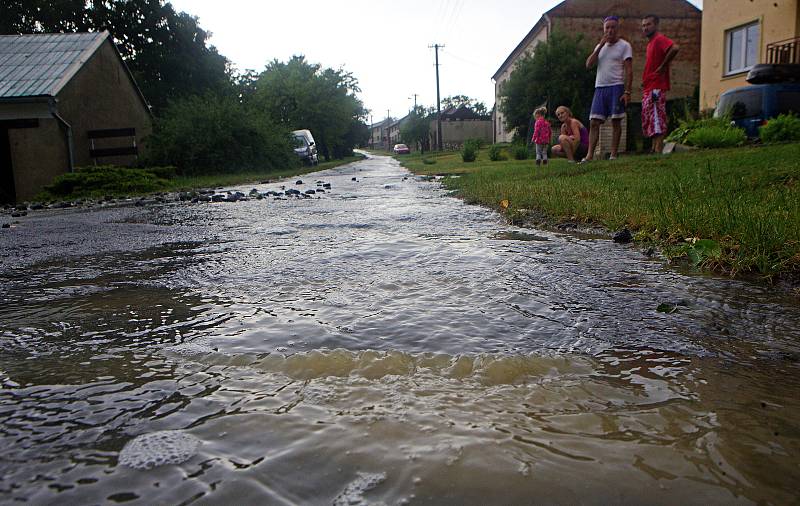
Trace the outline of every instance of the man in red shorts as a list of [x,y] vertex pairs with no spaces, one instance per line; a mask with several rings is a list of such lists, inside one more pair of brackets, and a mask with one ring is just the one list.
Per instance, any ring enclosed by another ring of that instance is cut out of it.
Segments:
[[642,21],[642,32],[649,40],[646,50],[646,58],[642,81],[643,96],[642,101],[642,125],[644,136],[652,139],[652,148],[654,153],[661,153],[663,149],[663,142],[667,127],[666,102],[666,93],[670,88],[670,82],[669,65],[679,51],[679,46],[658,31],[659,19],[657,15],[646,15]]

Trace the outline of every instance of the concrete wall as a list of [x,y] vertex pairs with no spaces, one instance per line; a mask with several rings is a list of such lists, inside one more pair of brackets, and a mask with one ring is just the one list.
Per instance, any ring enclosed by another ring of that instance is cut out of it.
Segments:
[[45,185],[50,184],[55,177],[68,171],[69,163],[67,141],[64,133],[55,119],[39,119],[39,128],[24,128],[8,130],[16,195],[18,202],[32,199]]
[[745,80],[746,72],[726,76],[724,63],[726,56],[725,31],[754,22],[760,22],[759,63],[764,63],[766,56],[766,46],[771,43],[795,37],[800,34],[800,11],[797,0],[704,0],[702,42],[702,67],[700,81],[700,109],[714,108],[720,94],[729,89],[747,84]]
[[[152,120],[120,61],[110,40],[106,40],[93,56],[70,81],[57,96],[59,113],[72,126],[73,132],[74,162],[76,166],[94,164],[89,155],[90,143],[86,133],[90,130],[126,128],[132,127],[136,129],[136,142],[141,154],[147,148],[145,139],[152,131]],[[95,146],[99,148],[129,146],[129,139],[125,138],[95,140]],[[98,159],[99,164],[129,165],[137,161],[132,155]]]
[[[465,140],[472,139],[481,139],[487,142],[492,142],[493,129],[491,120],[465,120],[461,121],[442,121],[442,142],[446,145],[448,144],[458,146],[462,145]],[[435,144],[437,133],[437,123],[434,119],[430,124],[431,145]]]

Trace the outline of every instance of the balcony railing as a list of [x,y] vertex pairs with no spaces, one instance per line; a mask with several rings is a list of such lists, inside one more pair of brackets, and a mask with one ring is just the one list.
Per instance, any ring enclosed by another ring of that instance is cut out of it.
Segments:
[[767,55],[767,64],[800,64],[800,36],[793,38],[768,44],[766,49]]

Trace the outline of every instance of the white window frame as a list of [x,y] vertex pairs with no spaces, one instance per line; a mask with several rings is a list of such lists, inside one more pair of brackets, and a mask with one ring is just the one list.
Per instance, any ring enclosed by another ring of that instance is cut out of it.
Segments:
[[[735,75],[749,71],[760,59],[760,50],[762,33],[760,19],[752,22],[726,30],[724,40],[725,47],[724,56],[724,76]],[[746,63],[748,51],[747,40],[747,30],[755,26],[759,27],[758,40],[755,42],[757,50],[756,62],[748,66]],[[730,61],[731,55],[731,45],[734,34],[742,32],[742,39],[740,51],[741,57],[738,64],[734,64]]]

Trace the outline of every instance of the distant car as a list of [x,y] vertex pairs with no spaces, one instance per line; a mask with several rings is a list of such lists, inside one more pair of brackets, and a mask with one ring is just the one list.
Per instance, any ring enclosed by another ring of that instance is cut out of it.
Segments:
[[303,162],[312,165],[318,165],[318,157],[317,148],[313,137],[310,131],[306,129],[296,130],[292,132],[295,142],[294,152]]
[[410,150],[408,146],[404,144],[395,144],[393,148],[393,152],[396,154],[410,154]]
[[748,137],[753,138],[759,137],[759,127],[765,125],[769,119],[788,113],[800,114],[800,65],[762,65],[754,66],[748,75],[747,81],[753,84],[731,89],[721,94],[714,115],[716,117],[730,116],[732,123],[744,129]]

